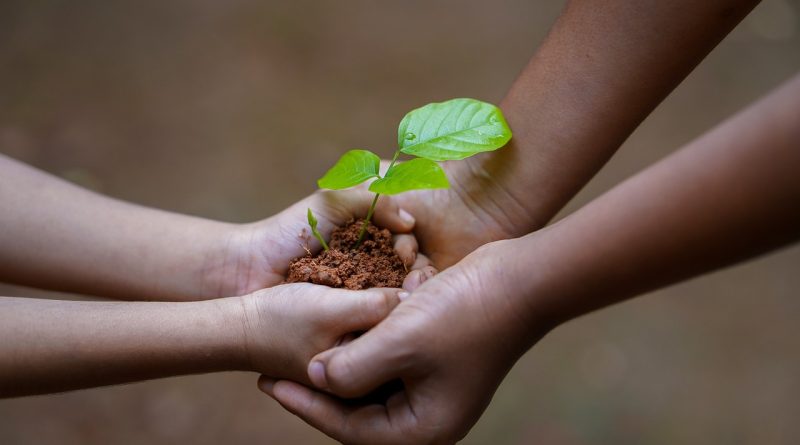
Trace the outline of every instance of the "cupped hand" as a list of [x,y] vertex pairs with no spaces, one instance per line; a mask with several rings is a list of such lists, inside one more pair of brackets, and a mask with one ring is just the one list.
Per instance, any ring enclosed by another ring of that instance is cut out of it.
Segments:
[[[428,280],[376,327],[351,343],[322,353],[314,358],[309,365],[309,375],[315,390],[294,382],[261,377],[260,388],[292,412],[330,436],[346,443],[384,443],[388,444],[453,443],[463,437],[483,412],[501,381],[520,355],[549,330],[545,321],[529,314],[529,310],[521,305],[514,284],[504,279],[506,266],[512,259],[514,240],[491,243],[479,249],[455,266]],[[360,397],[384,383],[401,379],[405,389],[389,398],[385,405],[353,406],[338,399]]]
[[[326,240],[335,228],[351,220],[365,217],[375,195],[362,188],[341,191],[318,191],[274,216],[258,222],[236,226],[227,236],[217,255],[205,259],[204,286],[203,294],[215,297],[242,295],[282,283],[286,275],[290,261],[309,252],[317,252],[322,248],[311,233],[307,220],[307,209],[311,208],[318,221],[318,229]],[[415,218],[401,208],[393,197],[383,196],[379,199],[373,218],[374,223],[389,230],[394,234],[395,250],[408,268],[412,270],[421,269],[409,278],[418,282],[419,274],[428,275],[432,273],[424,256],[417,257],[418,245],[416,239],[410,233],[415,224]]]
[[286,378],[301,382],[309,382],[306,371],[309,360],[317,354],[341,343],[343,339],[352,338],[352,334],[368,330],[385,318],[400,303],[401,289],[380,288],[358,291],[331,288],[307,283],[298,283],[276,286],[241,297],[242,344],[245,353],[244,368],[277,378]]

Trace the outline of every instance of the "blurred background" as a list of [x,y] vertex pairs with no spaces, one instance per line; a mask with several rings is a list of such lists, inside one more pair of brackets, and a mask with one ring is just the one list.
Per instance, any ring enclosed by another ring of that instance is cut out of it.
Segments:
[[[229,221],[247,222],[271,215],[314,190],[315,180],[348,148],[369,148],[388,156],[394,147],[397,123],[406,111],[426,103],[465,95],[497,103],[545,35],[564,4],[560,1],[464,1],[458,2],[290,1],[29,1],[3,0],[0,4],[0,151],[91,189],[145,205]],[[797,444],[800,434],[800,246],[584,317],[556,330],[523,358],[500,388],[491,406],[464,444]],[[0,401],[0,444],[332,443],[328,439],[285,412],[255,388],[256,375],[233,373],[184,377],[56,395]],[[800,70],[800,0],[765,0],[642,125],[609,164],[561,214],[566,214],[640,169],[675,150]],[[1,295],[54,297],[59,295],[5,285]]]

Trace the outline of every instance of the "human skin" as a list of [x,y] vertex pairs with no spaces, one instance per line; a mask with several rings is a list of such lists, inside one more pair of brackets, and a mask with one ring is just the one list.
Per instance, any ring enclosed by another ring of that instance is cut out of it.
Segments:
[[477,247],[491,241],[521,236],[544,226],[597,172],[639,124],[758,2],[750,0],[670,1],[611,0],[602,2],[575,0],[569,2],[547,37],[499,105],[515,135],[506,148],[460,161],[443,163],[453,188],[446,190],[411,192],[397,196],[398,204],[416,217],[415,231],[422,252],[428,255],[436,267],[443,269],[455,263]]
[[194,302],[113,302],[63,301],[0,297],[0,311],[3,315],[0,334],[0,398],[47,393],[185,374],[225,371],[251,371],[307,381],[305,371],[309,358],[333,346],[345,335],[370,328],[385,317],[399,302],[399,290],[386,288],[361,291],[334,289],[304,283],[277,286],[244,296]]
[[[285,380],[260,379],[260,387],[285,407],[330,436],[347,443],[453,443],[465,436],[484,410],[502,379],[520,356],[555,326],[588,312],[679,281],[767,252],[800,239],[800,75],[773,93],[674,154],[639,173],[560,222],[525,237],[486,244],[453,267],[425,282],[378,326],[351,343],[320,354],[309,365],[309,377],[319,391]],[[350,406],[326,393],[348,398],[363,395],[381,383],[400,378],[406,389],[392,396],[385,405]]]
[[[271,218],[249,224],[231,224],[139,206],[94,193],[4,156],[0,156],[0,281],[113,298],[187,301],[242,295],[282,283],[290,260],[320,249],[319,243],[310,235],[306,215],[307,208],[312,208],[319,221],[319,231],[328,238],[333,229],[351,219],[365,216],[373,196],[362,188],[340,192],[318,191]],[[400,235],[395,237],[395,248],[407,266],[412,267],[416,259],[417,242],[408,233],[413,227],[415,220],[389,197],[384,197],[376,209],[374,222]],[[416,266],[423,267],[427,264],[424,256]]]

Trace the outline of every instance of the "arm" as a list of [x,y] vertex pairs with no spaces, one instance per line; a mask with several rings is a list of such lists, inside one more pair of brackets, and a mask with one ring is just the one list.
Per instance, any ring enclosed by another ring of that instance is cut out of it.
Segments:
[[[195,300],[241,295],[281,283],[290,260],[305,254],[305,245],[313,249],[319,249],[315,242],[302,235],[307,226],[306,209],[311,206],[319,215],[321,231],[327,236],[337,225],[366,214],[372,196],[365,191],[318,192],[272,218],[249,224],[230,224],[153,209],[113,199],[88,191],[4,156],[0,156],[0,280],[37,287],[126,299]],[[390,199],[383,199],[376,211],[376,222],[395,232],[408,232],[415,222]],[[409,266],[414,263],[416,242],[406,236],[398,238],[396,248]]]
[[239,308],[233,300],[225,299],[187,303],[143,302],[139,303],[107,302],[81,302],[2,297],[0,301],[0,312],[3,318],[0,328],[0,397],[45,393],[134,381],[174,375],[241,369],[246,367],[245,353],[241,340],[241,322],[237,315]]
[[355,292],[302,284],[275,287],[252,295],[197,302],[79,302],[0,297],[0,339],[0,397],[39,394],[185,374],[237,370],[255,371],[305,381],[305,368],[308,360],[323,349],[331,347],[345,334],[369,328],[387,315],[398,301],[396,291],[389,289]]
[[526,254],[525,266],[515,271],[519,277],[528,276],[531,268],[546,271],[545,275],[524,281],[528,304],[539,313],[547,313],[556,323],[636,295],[726,266],[796,241],[800,235],[800,77],[796,77],[767,97],[692,143],[678,153],[638,174],[569,217],[539,233],[523,238]]
[[327,395],[291,382],[262,379],[262,389],[292,411],[333,437],[357,444],[378,440],[389,443],[450,443],[462,438],[487,406],[494,391],[518,357],[554,326],[587,312],[782,246],[800,238],[800,125],[800,75],[774,93],[675,154],[630,179],[557,224],[523,238],[488,244],[420,287],[381,324],[352,343],[316,356],[309,366],[309,374],[316,387],[344,397],[358,396],[386,381],[401,378],[406,388],[382,406],[350,407]]
[[[588,182],[640,123],[736,25],[758,2],[754,0],[670,1],[611,0],[602,2],[575,0],[569,2],[547,37],[502,101],[501,107],[514,133],[512,141],[503,149],[446,166],[454,187],[451,193],[417,192],[400,197],[401,205],[417,217],[416,232],[423,252],[427,253],[439,268],[448,267],[485,242],[520,236],[542,227]],[[440,227],[448,227],[446,234]]]
[[233,225],[143,207],[108,198],[76,186],[6,157],[0,156],[0,238],[0,280],[39,287],[125,298],[177,298],[199,296],[204,278],[204,261],[213,261],[214,252],[223,253]]

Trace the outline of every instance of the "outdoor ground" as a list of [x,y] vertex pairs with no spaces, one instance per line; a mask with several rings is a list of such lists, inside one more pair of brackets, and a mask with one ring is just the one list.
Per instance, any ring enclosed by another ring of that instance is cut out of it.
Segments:
[[[315,180],[348,148],[372,148],[387,156],[393,149],[397,123],[406,111],[429,102],[464,96],[497,102],[539,44],[563,3],[550,1],[373,2],[368,0],[280,1],[44,1],[4,0],[0,5],[0,151],[105,194],[151,206],[242,223],[270,215],[315,189]],[[556,330],[526,355],[501,387],[489,409],[464,444],[796,444],[800,439],[800,247],[796,247],[583,318]],[[160,444],[331,443],[256,390],[254,374],[232,373],[175,378],[131,385],[0,402],[0,444]],[[665,156],[800,70],[800,0],[766,0],[648,119],[598,177],[567,207],[566,214],[636,171]],[[1,295],[38,296],[44,292],[0,286]]]

